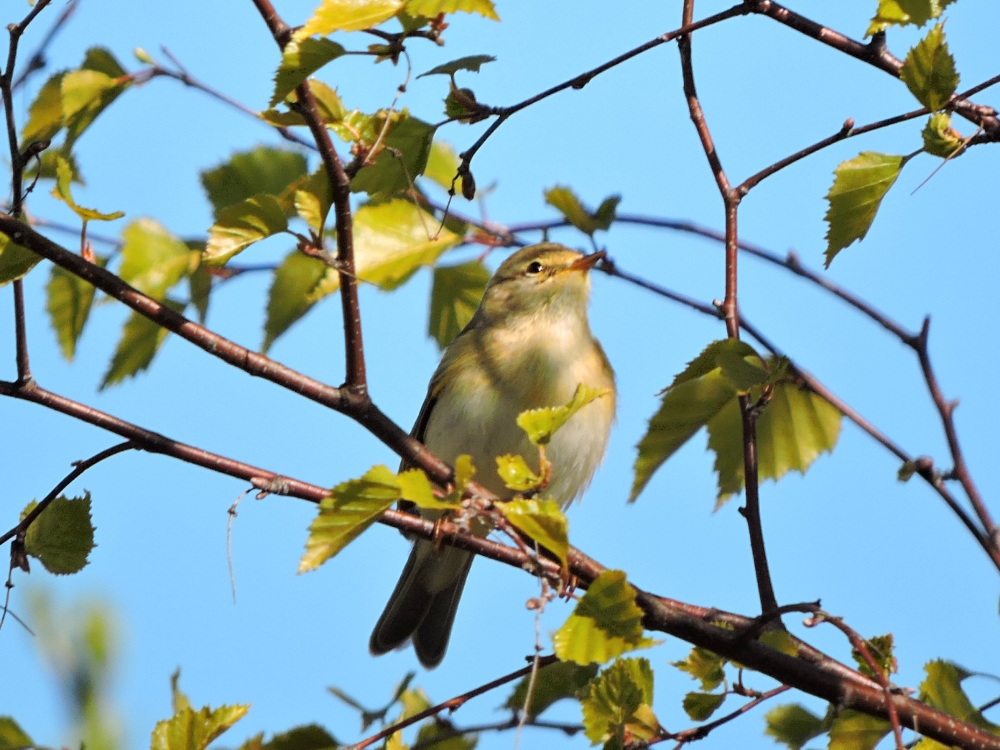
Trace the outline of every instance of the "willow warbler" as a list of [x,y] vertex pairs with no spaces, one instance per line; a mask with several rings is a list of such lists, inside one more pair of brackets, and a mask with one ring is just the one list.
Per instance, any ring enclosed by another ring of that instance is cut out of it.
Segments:
[[[569,403],[579,383],[609,392],[577,412],[554,436],[546,452],[552,467],[552,478],[543,495],[566,506],[583,492],[603,458],[615,412],[615,375],[600,345],[590,331],[587,312],[590,287],[589,271],[604,255],[603,251],[586,256],[558,244],[544,243],[520,249],[501,264],[487,286],[480,305],[467,326],[447,348],[430,384],[412,434],[442,459],[452,464],[460,454],[470,454],[477,469],[476,481],[504,500],[514,496],[495,473],[496,456],[517,453],[533,464],[538,453],[516,421],[520,411]],[[444,656],[463,587],[474,556],[470,552],[417,539],[397,584],[371,636],[370,649],[375,656],[402,646],[411,637],[420,662],[429,669],[438,665]]]

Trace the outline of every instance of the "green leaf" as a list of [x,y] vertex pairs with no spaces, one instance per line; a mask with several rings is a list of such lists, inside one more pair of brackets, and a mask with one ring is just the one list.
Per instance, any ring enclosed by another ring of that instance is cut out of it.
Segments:
[[54,138],[62,128],[63,119],[61,85],[67,71],[62,71],[51,76],[42,87],[30,107],[28,119],[23,129],[22,136],[22,145],[26,146],[33,142]]
[[463,87],[461,88],[451,85],[445,101],[444,113],[448,118],[455,119],[464,124],[470,124],[481,121],[490,115],[489,108],[479,103],[473,90]]
[[179,681],[181,673],[180,667],[177,667],[171,675],[170,679],[172,706],[172,711],[176,714],[183,710],[191,708],[190,700],[184,692],[179,688]]
[[947,104],[956,91],[960,77],[956,69],[954,59],[950,53],[945,38],[943,24],[939,23],[929,31],[926,37],[910,50],[900,71],[900,77],[917,100],[930,111],[937,111]]
[[133,80],[122,73],[110,76],[107,71],[84,68],[67,72],[60,79],[60,96],[62,112],[62,123],[68,131],[61,151],[69,152],[75,142],[103,111],[122,93],[133,84]]
[[[877,636],[865,641],[866,648],[881,670],[883,678],[897,671],[896,659],[893,654],[894,644],[893,635],[891,633],[881,636]],[[877,677],[860,651],[852,648],[851,654],[858,666],[859,671],[872,678]]]
[[281,62],[274,78],[275,88],[268,106],[273,108],[283,100],[314,72],[333,60],[345,54],[345,49],[339,44],[327,39],[305,38],[293,38],[283,49]]
[[932,155],[944,158],[950,157],[961,148],[965,140],[960,133],[951,127],[951,116],[945,112],[938,112],[931,115],[922,132],[924,151]]
[[[94,546],[94,528],[90,515],[91,501],[89,492],[85,492],[83,497],[70,498],[60,495],[41,512],[28,528],[25,539],[25,549],[28,554],[40,560],[45,568],[53,574],[60,575],[76,573],[87,564],[89,555]],[[23,519],[38,504],[33,500],[22,512]]]
[[[46,289],[47,294],[46,307],[62,353],[66,361],[72,361],[75,354],[75,347],[88,319],[96,291],[90,283],[58,266],[53,265]],[[104,259],[98,259],[98,264],[104,266]]]
[[828,267],[837,254],[856,240],[862,240],[871,226],[884,196],[896,180],[905,162],[904,157],[865,151],[853,159],[841,163],[834,171],[835,180],[826,197],[829,205],[825,218],[828,224],[825,267]]
[[35,178],[44,179],[57,179],[58,159],[63,158],[69,163],[71,171],[71,182],[83,186],[85,183],[73,153],[66,154],[51,149],[41,153],[39,159],[33,159],[27,164],[23,174],[25,182],[32,182]]
[[294,191],[294,205],[297,213],[317,235],[321,235],[323,226],[329,213],[332,201],[332,192],[330,182],[327,176],[325,166],[321,166],[316,172],[309,176],[301,188]]
[[122,261],[118,274],[122,279],[140,291],[158,300],[164,299],[168,291],[198,266],[200,253],[193,251],[182,241],[153,219],[141,218],[128,224],[122,232],[123,245],[121,249]]
[[388,195],[410,189],[416,177],[422,174],[427,164],[436,127],[416,118],[405,116],[392,124],[384,140],[384,145],[372,162],[358,171],[351,181],[351,192],[365,192],[371,195]]
[[[197,310],[199,322],[204,325],[207,315],[212,284],[212,276],[207,267],[199,262],[198,266],[188,277],[191,302]],[[198,252],[199,257],[203,249]]]
[[208,706],[196,711],[189,707],[177,712],[172,718],[158,722],[152,733],[151,750],[204,750],[217,738],[227,730],[247,713],[249,705],[221,706],[213,711]]
[[[307,175],[307,165],[305,157],[300,152],[262,146],[252,150],[235,154],[226,162],[210,170],[203,171],[199,177],[211,204],[217,221],[224,209],[261,194],[280,196],[292,185]],[[289,216],[295,214],[289,205],[283,208]]]
[[785,629],[775,629],[765,630],[758,638],[759,642],[773,649],[790,656],[798,656],[799,652],[799,648],[792,636]]
[[570,223],[584,233],[591,235],[598,230],[607,230],[614,220],[617,206],[621,199],[621,196],[612,196],[604,200],[596,212],[592,212],[583,205],[571,188],[557,185],[544,193],[546,202],[559,210]]
[[600,574],[577,604],[573,613],[553,637],[556,654],[561,661],[571,661],[581,665],[593,663],[604,663],[628,651],[654,646],[656,642],[644,636],[642,624],[643,613],[635,602],[635,591],[622,571],[607,570]]
[[275,234],[286,231],[288,227],[285,211],[274,195],[261,194],[247,199],[218,211],[216,222],[209,230],[209,240],[202,260],[210,265],[221,266],[252,244]]
[[436,139],[432,143],[430,152],[423,176],[431,180],[446,190],[450,190],[457,174],[459,159],[453,147],[446,142]]
[[526,492],[536,488],[542,483],[542,477],[534,473],[530,468],[523,457],[519,455],[504,455],[496,458],[498,473],[505,486],[518,492]]
[[270,740],[262,744],[262,750],[320,750],[335,749],[341,745],[325,728],[317,724],[310,724],[292,728],[286,732],[273,735]]
[[422,469],[412,469],[401,473],[396,477],[399,485],[401,499],[409,501],[421,508],[438,510],[457,509],[461,507],[460,503],[455,500],[442,500],[435,497],[432,486]]
[[465,454],[461,454],[456,459],[454,463],[455,475],[455,489],[454,493],[456,497],[461,497],[464,493],[469,482],[471,482],[476,473],[476,469],[473,463],[471,455]]
[[401,490],[395,474],[385,466],[379,465],[369,470],[362,478],[345,482],[334,487],[329,496],[320,503],[319,512],[310,527],[310,533],[306,543],[306,550],[299,563],[298,572],[302,573],[313,570],[338,553],[373,523],[379,515],[401,497]]
[[497,57],[489,55],[474,55],[460,58],[435,67],[428,71],[417,76],[417,78],[434,75],[444,75],[453,76],[457,71],[465,70],[478,73],[482,65],[489,62],[496,61]]
[[[540,669],[537,674],[531,695],[530,703],[527,707],[527,721],[532,722],[550,706],[562,699],[578,699],[579,691],[596,676],[598,669],[596,664],[583,666],[568,662],[558,661]],[[524,711],[531,679],[530,675],[522,679],[508,698],[503,707],[511,710],[519,714]]]
[[51,194],[58,199],[63,200],[79,217],[85,221],[95,220],[106,221],[116,220],[124,216],[125,212],[119,211],[108,213],[102,213],[94,209],[85,208],[80,206],[74,201],[71,191],[71,183],[73,179],[73,167],[70,162],[61,155],[56,155],[56,185]]
[[[816,393],[806,390],[793,378],[774,384],[767,406],[757,419],[758,476],[761,481],[768,479],[778,480],[791,470],[805,473],[820,454],[832,451],[838,441],[842,415],[836,408]],[[737,401],[732,400],[708,422],[709,448],[716,453],[715,467],[719,477],[719,504],[743,488],[744,476],[742,437],[742,422]]]
[[492,20],[499,21],[500,17],[496,14],[494,3],[490,0],[410,0],[406,4],[406,13],[410,16],[420,16],[428,18],[433,18],[442,13],[455,13],[460,11],[468,13],[475,13]]
[[472,318],[481,300],[491,275],[488,269],[479,261],[473,261],[468,263],[451,266],[435,266],[431,293],[428,332],[442,350],[460,333]]
[[799,704],[789,704],[777,707],[768,712],[765,717],[767,725],[765,732],[779,742],[783,743],[791,750],[800,750],[810,740],[828,730],[827,723]]
[[891,25],[903,26],[911,24],[923,26],[929,19],[939,17],[942,11],[953,0],[879,0],[878,8],[866,33],[869,36]]
[[80,68],[100,72],[112,78],[118,78],[127,75],[127,72],[117,60],[111,51],[106,48],[97,46],[89,48],[86,52],[84,60]]
[[8,236],[0,234],[0,287],[27,274],[32,268],[44,259],[35,253],[11,241]]
[[699,680],[704,691],[710,691],[721,685],[725,678],[724,666],[727,660],[715,653],[701,647],[694,647],[687,657],[683,660],[671,663],[671,665]]
[[13,718],[8,716],[0,716],[0,750],[20,750],[24,748],[35,747],[35,743],[31,739],[21,728]]
[[620,659],[602,671],[591,683],[581,699],[583,710],[583,721],[586,737],[594,744],[608,742],[617,736],[622,739],[622,746],[635,740],[650,740],[656,733],[658,724],[651,708],[653,700],[653,672],[647,659]]
[[691,692],[686,694],[682,702],[682,706],[684,710],[691,719],[695,721],[705,721],[722,705],[726,697],[725,693],[718,694],[708,693]]
[[[131,314],[124,327],[112,359],[99,387],[102,390],[138,373],[148,368],[167,335],[168,330],[136,312]],[[165,299],[162,304],[177,312],[182,312],[185,306],[181,303],[170,299]]]
[[577,386],[571,401],[561,406],[539,408],[522,412],[517,416],[517,424],[526,432],[529,439],[535,446],[547,445],[558,430],[575,414],[593,401],[610,393],[607,389],[599,390],[582,383]]
[[935,660],[925,664],[926,679],[921,683],[919,699],[930,706],[958,719],[994,734],[1000,734],[1000,727],[987,720],[974,706],[960,685],[970,674],[955,664],[941,660]]
[[737,393],[742,394],[749,393],[753,387],[765,385],[770,379],[770,374],[756,354],[744,355],[739,354],[732,348],[723,348],[718,353],[716,361],[721,370],[722,374]]
[[498,504],[497,507],[511,524],[557,557],[564,569],[568,567],[567,557],[569,545],[568,540],[568,521],[557,502],[550,500],[524,499],[517,499],[504,503]]
[[459,733],[452,722],[439,716],[429,718],[420,727],[414,745],[422,742],[424,747],[431,746],[436,750],[474,750],[478,742],[478,736]]
[[404,7],[406,0],[323,0],[306,23],[294,33],[294,38],[301,39],[311,36],[324,36],[337,31],[357,31],[375,27],[391,18]]
[[891,725],[888,721],[867,715],[851,709],[845,709],[833,721],[829,731],[829,741],[828,750],[872,750],[891,729]]
[[309,296],[327,271],[327,267],[321,260],[307,256],[297,250],[293,250],[285,258],[276,271],[269,291],[264,332],[265,334],[261,349],[265,353],[269,350],[274,341],[311,308],[315,301]]
[[[460,242],[462,238],[446,228],[440,228],[433,216],[405,200],[396,199],[384,203],[366,204],[356,211],[354,218],[355,271],[360,280],[377,285],[384,290],[392,290],[406,281],[422,266],[433,264],[444,251]],[[312,294],[315,301],[339,289],[339,274],[333,269],[327,269],[325,276]]]

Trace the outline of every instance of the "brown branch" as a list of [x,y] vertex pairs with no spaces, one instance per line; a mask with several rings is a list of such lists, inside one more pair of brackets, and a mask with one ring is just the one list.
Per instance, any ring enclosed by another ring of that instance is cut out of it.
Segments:
[[677,741],[676,749],[690,742],[701,740],[708,736],[713,730],[743,715],[762,703],[791,689],[789,685],[783,685],[762,693],[736,710],[716,720],[703,725],[692,727],[677,733],[668,733],[664,736],[653,740],[648,744],[652,745],[665,740],[673,740]]
[[[534,669],[534,665],[529,665],[490,682],[445,701],[389,726],[367,738],[349,746],[344,750],[363,750],[371,745],[396,733],[430,716],[434,716],[445,710],[455,711],[471,699],[526,675]],[[559,660],[554,656],[548,656],[539,659],[540,666],[546,666]]]
[[45,52],[57,34],[66,24],[74,13],[78,4],[78,0],[69,0],[64,9],[53,23],[35,50],[30,56],[26,65],[17,78],[13,80],[11,88],[14,92],[23,85],[30,75],[46,66]]
[[[519,728],[519,719],[515,716],[504,721],[463,727],[453,727],[425,740],[414,743],[409,750],[422,750],[447,741],[456,737],[492,731],[500,732]],[[573,724],[535,720],[526,722],[523,726],[560,731],[570,737],[584,731],[584,727],[580,724]]]

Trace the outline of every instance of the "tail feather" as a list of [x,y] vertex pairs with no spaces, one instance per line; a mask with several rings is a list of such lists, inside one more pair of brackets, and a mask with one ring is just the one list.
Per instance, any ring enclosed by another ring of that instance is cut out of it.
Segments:
[[453,583],[445,590],[434,596],[432,603],[413,635],[413,643],[417,657],[422,665],[429,669],[436,667],[442,660],[447,649],[453,624],[466,579],[474,558],[471,554],[463,562],[462,570]]

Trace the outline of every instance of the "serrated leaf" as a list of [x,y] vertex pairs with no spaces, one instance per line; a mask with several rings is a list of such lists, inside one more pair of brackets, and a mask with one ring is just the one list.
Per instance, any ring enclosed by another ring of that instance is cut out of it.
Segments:
[[434,495],[432,486],[422,469],[413,469],[401,472],[396,478],[399,485],[401,499],[409,501],[421,508],[438,510],[455,509],[462,507],[457,501],[439,499]]
[[[392,290],[406,281],[422,266],[433,264],[444,251],[460,242],[462,238],[444,227],[440,229],[434,217],[405,200],[395,199],[384,203],[362,205],[354,215],[355,271],[360,280],[375,284],[385,290]],[[339,289],[339,274],[333,269],[328,269],[310,297],[314,302]]]
[[459,159],[453,147],[446,142],[436,139],[432,143],[423,176],[431,180],[446,190],[450,190],[459,165]]
[[644,636],[642,624],[643,613],[635,602],[635,591],[622,571],[607,570],[600,574],[577,604],[573,613],[553,637],[556,655],[560,660],[585,665],[592,663],[604,663],[628,651],[654,646],[656,642]]
[[919,699],[932,707],[960,720],[995,734],[1000,734],[1000,727],[987,720],[980,711],[976,709],[961,686],[961,682],[971,674],[955,664],[941,660],[933,660],[925,665],[926,679],[921,683]]
[[[46,289],[46,307],[62,353],[66,361],[72,361],[75,354],[75,347],[89,317],[96,290],[90,283],[58,266],[53,266]],[[98,259],[98,264],[104,266],[104,259]]]
[[[263,146],[248,151],[234,154],[229,160],[212,169],[201,172],[200,180],[213,207],[214,216],[218,219],[222,210],[258,195],[281,196],[293,184],[307,175],[307,165],[305,157],[299,152]],[[288,216],[295,214],[291,206],[283,207]]]
[[371,163],[359,170],[351,181],[351,192],[365,192],[371,195],[389,195],[410,189],[414,180],[423,173],[428,161],[435,130],[434,126],[416,118],[406,116],[391,125],[382,147]]
[[869,36],[884,29],[889,25],[905,26],[911,24],[922,26],[930,19],[939,16],[942,8],[951,0],[944,0],[943,4],[936,0],[879,0],[878,8],[866,33]]
[[583,408],[598,398],[609,395],[610,391],[606,389],[596,389],[580,382],[575,390],[573,398],[566,405],[528,410],[520,413],[517,418],[517,423],[525,432],[532,443],[539,446],[548,444],[556,432],[573,416]]
[[770,378],[770,374],[756,354],[746,355],[740,355],[731,348],[723,348],[717,353],[716,362],[722,374],[737,393],[742,394],[748,393],[755,386],[761,386],[767,383]]
[[685,659],[677,662],[671,662],[671,665],[699,680],[704,691],[710,691],[721,685],[725,678],[724,666],[727,660],[715,653],[701,647],[694,647]]
[[[167,329],[134,311],[130,316],[125,325],[108,368],[99,386],[102,390],[138,373],[148,368],[168,333]],[[162,304],[177,312],[182,312],[186,305],[170,299],[165,299]]]
[[[35,519],[28,528],[25,538],[25,549],[28,554],[40,560],[45,568],[53,574],[62,575],[76,573],[87,564],[89,555],[94,546],[94,527],[91,520],[91,501],[89,492],[85,492],[83,497],[68,498],[61,495],[51,502]],[[23,519],[38,504],[33,501],[22,512]]]
[[[578,692],[596,676],[599,667],[595,664],[583,666],[568,662],[558,661],[540,669],[537,674],[531,695],[530,703],[527,707],[527,721],[532,722],[550,706],[562,699],[578,699]],[[519,682],[503,706],[519,714],[525,710],[525,702],[528,696],[528,690],[531,679],[530,674]]]
[[557,557],[564,569],[568,567],[567,559],[568,549],[568,521],[557,502],[550,500],[524,499],[516,499],[505,503],[498,504],[497,507],[511,524]]
[[861,713],[852,709],[845,709],[833,720],[829,732],[829,741],[828,750],[873,750],[878,743],[891,731],[891,724],[887,721]]
[[247,713],[249,705],[221,706],[214,710],[206,706],[196,712],[189,707],[180,711],[169,719],[158,722],[152,733],[151,750],[204,750],[217,738],[227,730]]
[[504,455],[496,458],[498,474],[506,487],[522,493],[536,488],[542,483],[542,477],[532,471],[523,457],[519,455]]
[[0,233],[0,287],[14,280],[24,276],[43,259],[41,256],[11,241],[8,236]]
[[922,132],[922,138],[924,146],[924,151],[932,155],[944,158],[950,157],[963,146],[964,139],[960,133],[951,127],[951,116],[945,112],[938,112],[931,115]]
[[328,63],[345,54],[345,49],[339,44],[328,39],[294,38],[283,49],[281,62],[274,78],[275,87],[269,104],[272,108],[284,100],[293,90],[313,73]]
[[[882,673],[882,677],[886,677],[897,671],[896,659],[893,654],[894,644],[893,635],[890,633],[882,636],[875,636],[865,642],[868,652],[878,665]],[[860,651],[852,648],[851,654],[858,666],[859,671],[872,678],[877,677]]]
[[499,21],[499,17],[495,11],[495,6],[492,0],[410,0],[406,4],[406,13],[410,16],[422,16],[428,18],[433,18],[442,13],[454,13],[458,12],[475,13],[492,20]]
[[855,241],[863,239],[872,225],[882,200],[897,178],[905,162],[904,157],[865,151],[853,159],[841,163],[834,171],[835,180],[826,197],[829,205],[825,217],[828,224],[825,267],[829,267],[835,255]]
[[323,0],[306,23],[294,33],[294,38],[301,39],[311,36],[324,36],[337,31],[357,31],[375,27],[391,18],[405,6],[405,0]]
[[121,211],[103,213],[96,210],[79,206],[72,197],[71,186],[73,179],[73,166],[61,155],[56,155],[56,185],[51,194],[55,197],[65,202],[79,217],[85,221],[95,220],[108,221],[119,219],[126,214]]
[[481,300],[491,275],[488,269],[479,260],[453,266],[435,266],[431,293],[428,332],[442,350],[460,333],[472,318]]
[[294,205],[297,213],[317,235],[321,234],[332,203],[332,192],[330,182],[327,176],[325,166],[321,166],[316,172],[309,176],[308,180],[298,189],[294,191]]
[[30,107],[28,119],[24,126],[22,133],[22,144],[26,146],[33,142],[52,138],[61,130],[63,123],[62,96],[61,91],[62,79],[67,71],[62,71],[51,76],[42,87]]
[[209,230],[209,238],[202,261],[215,266],[222,266],[235,256],[256,242],[278,233],[287,231],[288,226],[285,211],[274,195],[261,194],[222,209],[218,212],[216,222]]
[[949,101],[956,91],[960,78],[955,66],[955,61],[949,51],[944,32],[943,24],[939,23],[929,31],[926,37],[910,50],[900,71],[900,77],[914,96],[924,107],[933,112],[939,110]]
[[604,200],[596,212],[592,212],[584,206],[571,188],[557,185],[544,193],[546,202],[556,208],[574,227],[591,236],[596,230],[607,230],[613,222],[618,204],[621,200],[621,196],[612,196]]
[[122,232],[122,262],[118,274],[122,279],[140,291],[161,301],[169,290],[198,266],[199,254],[193,251],[182,241],[153,219],[140,218],[127,225]]
[[726,697],[725,693],[718,694],[708,693],[691,692],[686,694],[682,702],[682,707],[689,717],[695,721],[705,721],[722,705]]
[[35,178],[44,179],[57,179],[58,159],[63,158],[69,163],[71,171],[71,183],[82,186],[86,184],[81,174],[74,155],[70,153],[63,153],[51,149],[41,153],[38,159],[32,159],[27,166],[23,174],[25,182],[32,182]]
[[472,72],[478,73],[482,65],[489,62],[496,61],[497,57],[489,55],[473,55],[460,58],[435,67],[428,71],[417,76],[417,78],[434,75],[444,75],[453,76],[456,72],[464,70]]
[[777,741],[784,744],[791,750],[800,750],[810,740],[825,732],[828,728],[825,721],[798,704],[786,704],[773,709],[766,714],[765,718],[767,726],[764,733],[772,737]]
[[336,486],[320,504],[318,515],[311,524],[305,552],[300,561],[298,569],[299,573],[315,570],[324,562],[338,553],[373,523],[379,515],[401,497],[400,487],[395,474],[382,464],[371,468],[361,479],[347,481]]
[[293,250],[285,258],[276,270],[269,292],[263,341],[261,351],[266,353],[276,339],[311,308],[315,301],[309,296],[327,271],[327,266],[318,259],[307,256],[297,250]]
[[325,728],[317,724],[310,724],[292,728],[285,732],[273,735],[268,741],[262,744],[262,750],[333,750],[341,745]]
[[621,737],[623,745],[634,740],[649,740],[655,735],[658,724],[651,708],[653,700],[653,672],[647,659],[620,659],[602,671],[591,683],[581,699],[585,734],[592,744],[605,743],[617,736]]
[[8,716],[0,716],[0,750],[22,750],[25,748],[35,747],[35,743],[31,739],[21,728],[13,718]]

